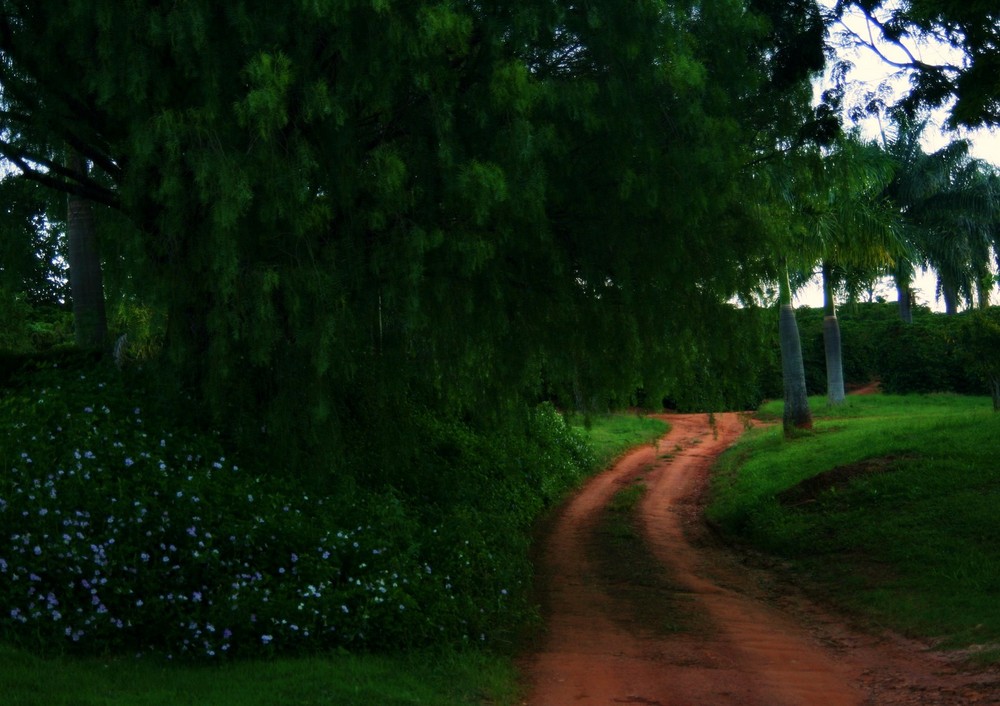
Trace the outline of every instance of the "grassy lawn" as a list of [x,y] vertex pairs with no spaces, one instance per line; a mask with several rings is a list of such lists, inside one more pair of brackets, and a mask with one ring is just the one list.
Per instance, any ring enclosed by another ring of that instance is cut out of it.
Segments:
[[113,659],[42,659],[9,649],[0,649],[0,688],[5,706],[269,706],[276,704],[347,706],[385,705],[390,706],[457,706],[514,702],[514,675],[510,662],[475,653],[417,654],[397,657],[348,655],[235,663],[221,666],[199,667],[159,663],[153,660]]
[[[881,396],[849,397],[845,407],[829,408],[822,397],[811,400],[816,422],[814,431],[786,442],[778,425],[752,432],[722,458],[713,485],[714,498],[708,514],[731,538],[789,559],[796,570],[836,603],[873,621],[912,634],[935,638],[945,648],[970,648],[984,660],[1000,660],[1000,614],[995,605],[1000,592],[1000,492],[1000,415],[993,413],[990,399],[947,395]],[[760,411],[763,419],[780,419],[781,404],[770,404]]]
[[[509,656],[475,651],[420,652],[393,656],[338,653],[327,656],[237,661],[219,666],[191,666],[167,662],[160,659],[40,657],[0,644],[0,701],[6,706],[250,706],[280,704],[319,706],[410,706],[498,706],[517,703],[517,674]],[[668,426],[660,421],[631,415],[595,417],[584,432],[593,445],[601,468],[631,446],[652,441],[664,434]]]

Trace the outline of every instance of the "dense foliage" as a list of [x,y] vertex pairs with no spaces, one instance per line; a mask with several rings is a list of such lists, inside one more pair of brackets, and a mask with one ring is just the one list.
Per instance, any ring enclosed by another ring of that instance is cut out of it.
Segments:
[[[769,253],[783,232],[781,203],[768,207],[761,183],[749,176],[823,127],[812,115],[807,79],[822,65],[822,20],[812,2],[620,2],[450,2],[193,2],[153,6],[105,1],[0,4],[0,78],[5,106],[2,152],[30,177],[121,214],[118,219],[97,213],[104,256],[136,299],[165,317],[163,371],[196,397],[209,422],[240,443],[270,454],[274,466],[314,467],[318,476],[350,472],[365,460],[351,453],[354,438],[420,430],[399,402],[415,398],[447,417],[489,416],[547,396],[582,408],[627,403],[638,388],[655,401],[699,378],[709,348],[735,359],[739,344],[725,337],[729,297],[750,293],[773,266]],[[87,174],[64,167],[66,144],[90,162]]]
[[[997,357],[996,338],[992,332],[1000,312],[997,307],[953,316],[933,313],[925,307],[915,308],[912,324],[901,322],[895,304],[863,304],[844,307],[840,315],[844,344],[844,375],[848,383],[857,387],[878,379],[884,391],[896,394],[938,392],[984,395],[991,393]],[[822,334],[822,310],[802,308],[798,310],[803,344],[803,357],[810,394],[821,394],[826,390],[825,364]]]
[[[4,550],[6,624],[21,641],[185,655],[501,638],[526,610],[527,529],[534,516],[587,468],[586,452],[544,400],[586,412],[635,404],[688,411],[751,408],[781,392],[776,313],[755,306],[790,268],[881,268],[895,247],[877,213],[936,213],[935,232],[953,236],[957,222],[972,224],[967,196],[995,207],[996,177],[964,159],[948,163],[943,188],[921,194],[952,206],[921,211],[887,193],[888,165],[866,147],[843,141],[839,160],[828,149],[839,131],[829,105],[813,110],[810,77],[823,66],[823,18],[810,0],[595,0],[589,3],[353,0],[124,3],[114,0],[1,1],[0,9],[0,154],[19,172],[1,180],[0,349],[19,354],[56,347],[66,339],[65,241],[97,242],[100,257],[70,273],[78,281],[104,277],[101,295],[121,369],[79,379],[41,367],[2,403],[10,427],[2,446]],[[888,390],[975,389],[995,371],[970,364],[962,347],[992,345],[953,323],[852,322],[842,315],[846,378],[859,383],[877,376]],[[996,220],[982,219],[963,241],[975,250],[958,265],[989,263]],[[805,371],[812,389],[824,379],[813,327],[802,321]],[[0,360],[4,380],[22,361]]]
[[127,384],[114,370],[91,369],[34,371],[28,384],[8,390],[0,406],[0,599],[4,606],[0,621],[5,638],[34,648],[83,652],[126,651],[201,659],[342,647],[357,649],[428,644],[504,643],[530,615],[528,548],[531,521],[592,467],[584,441],[549,406],[533,410],[522,422],[480,433],[427,418],[424,428],[427,466],[391,487],[371,491],[345,480],[335,493],[317,494],[305,488],[291,468],[284,478],[261,475],[259,466],[231,456],[215,435],[176,426],[177,410],[165,409],[137,380]]

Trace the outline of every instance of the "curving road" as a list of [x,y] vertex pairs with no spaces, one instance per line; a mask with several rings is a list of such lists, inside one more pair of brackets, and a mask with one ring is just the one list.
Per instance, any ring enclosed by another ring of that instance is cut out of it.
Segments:
[[[968,673],[920,644],[893,636],[858,633],[761,569],[752,568],[714,541],[702,520],[702,502],[711,464],[745,429],[738,414],[716,414],[714,427],[703,414],[664,416],[673,428],[658,444],[630,452],[611,469],[592,479],[561,511],[545,541],[538,569],[547,622],[537,651],[522,660],[527,706],[551,706],[640,704],[666,706],[856,706],[864,704],[945,704],[1000,703],[1000,677],[996,672]],[[641,478],[647,490],[636,510],[643,537],[663,576],[663,600],[682,607],[685,629],[665,630],[633,614],[622,598],[631,587],[607,578],[594,539],[608,502],[619,489]]]

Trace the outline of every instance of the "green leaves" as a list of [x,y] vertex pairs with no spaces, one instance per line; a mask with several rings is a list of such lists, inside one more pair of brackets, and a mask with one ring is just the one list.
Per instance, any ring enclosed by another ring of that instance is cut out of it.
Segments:
[[263,52],[259,54],[246,66],[245,73],[249,88],[245,99],[235,107],[242,126],[255,129],[259,137],[265,140],[274,139],[276,133],[285,127],[289,120],[288,102],[292,81],[292,71],[291,60],[281,51],[274,54]]
[[[152,7],[139,4],[57,0],[26,12],[15,2],[5,6],[12,18],[0,80],[30,79],[31,89],[18,93],[24,124],[50,140],[75,138],[95,159],[94,182],[114,196],[133,227],[114,231],[120,278],[167,313],[168,374],[194,389],[221,428],[274,454],[274,463],[327,470],[360,419],[381,429],[399,397],[420,397],[450,415],[475,417],[556,393],[570,405],[629,401],[640,386],[652,394],[710,368],[706,360],[731,342],[716,315],[733,294],[755,288],[782,225],[769,217],[781,211],[748,167],[786,143],[809,110],[807,89],[779,90],[770,83],[773,35],[795,48],[809,36],[806,4],[781,9],[725,0],[704,3],[524,2],[493,5],[439,1],[311,0],[278,4],[250,0],[222,3],[197,0]],[[73,71],[65,72],[50,59],[57,54]]]
[[469,164],[463,166],[458,177],[458,184],[463,200],[467,202],[470,211],[473,224],[480,227],[485,225],[495,207],[505,201],[507,197],[507,189],[505,176],[499,165],[472,160]]

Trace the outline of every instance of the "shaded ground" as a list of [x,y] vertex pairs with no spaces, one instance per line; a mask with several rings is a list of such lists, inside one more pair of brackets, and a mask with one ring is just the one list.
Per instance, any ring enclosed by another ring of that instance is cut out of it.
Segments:
[[[717,455],[736,439],[745,427],[737,414],[716,415],[714,426],[706,415],[669,415],[672,431],[656,445],[635,451],[592,481],[566,505],[550,529],[538,566],[546,625],[537,651],[522,660],[527,706],[643,704],[665,706],[807,706],[1000,703],[1000,672],[966,670],[955,658],[929,651],[925,645],[889,634],[858,631],[823,610],[767,570],[757,568],[716,542],[702,520],[702,501],[710,466]],[[647,487],[631,521],[610,515],[607,505],[618,491],[639,481]]]

